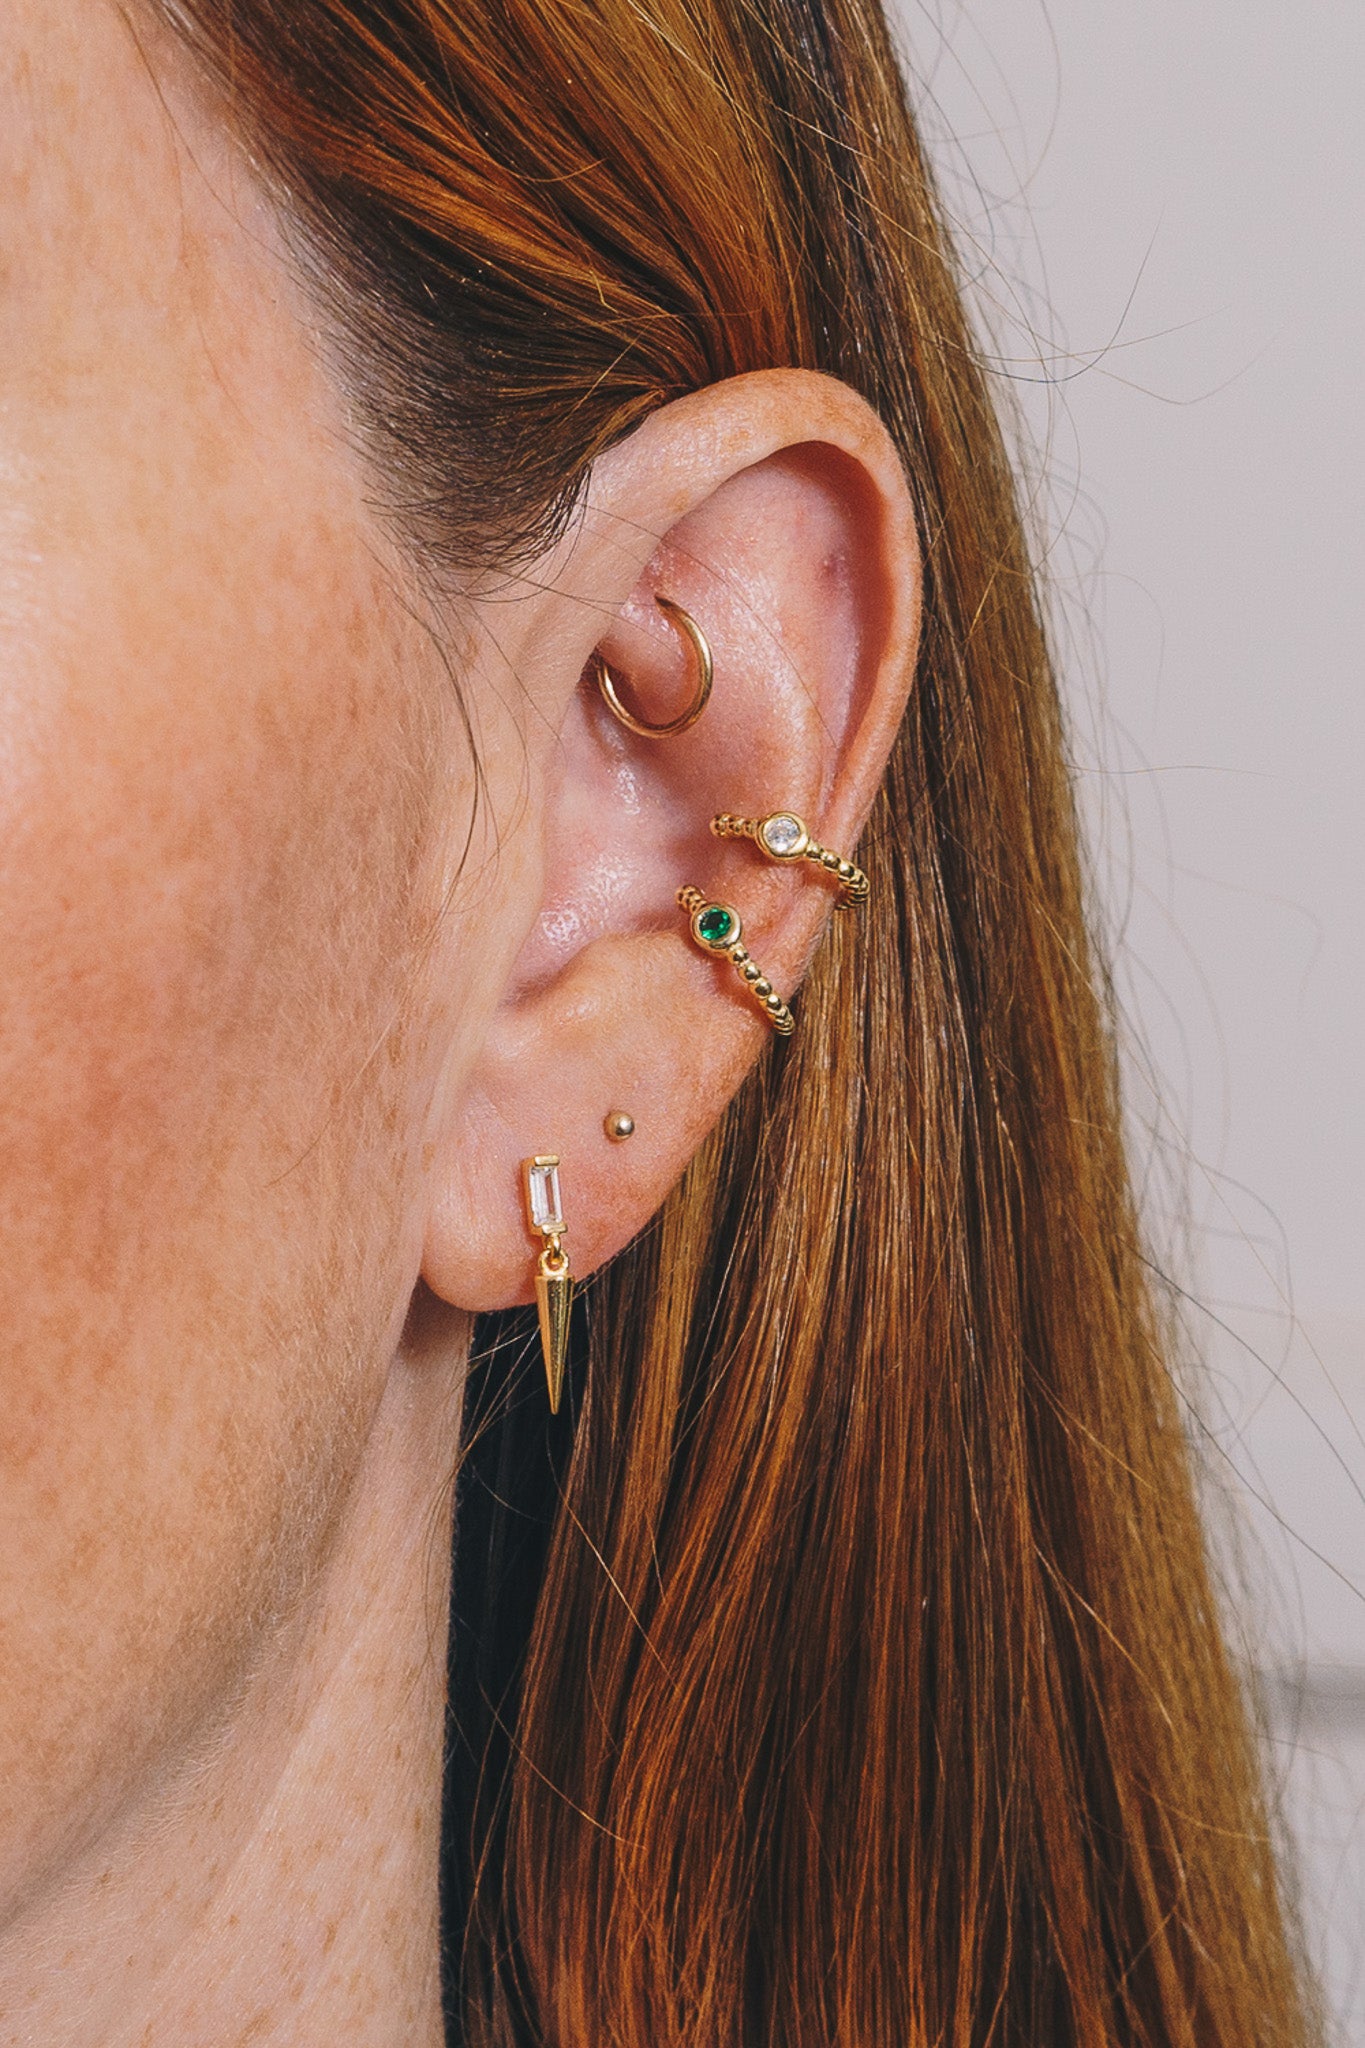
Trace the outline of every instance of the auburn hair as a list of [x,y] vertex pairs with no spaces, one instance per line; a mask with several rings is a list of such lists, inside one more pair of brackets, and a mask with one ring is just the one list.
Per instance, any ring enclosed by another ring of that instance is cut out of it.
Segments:
[[907,713],[858,857],[876,886],[857,927],[836,917],[799,997],[796,1039],[773,1045],[650,1229],[586,1290],[573,1416],[550,1430],[524,1397],[516,1323],[495,1325],[474,1371],[460,1491],[446,1839],[447,2001],[453,2040],[491,2048],[1285,2048],[1314,2038],[1314,2004],[1297,1971],[1250,1718],[1222,1638],[1162,1322],[1124,1165],[1108,997],[1091,948],[1059,705],[1013,478],[964,312],[950,247],[879,0],[159,0],[227,93],[278,193],[395,513],[424,554],[471,570],[529,556],[570,518],[593,459],[669,399],[740,372],[796,364],[842,377],[874,406],[900,445],[927,564],[923,639]]

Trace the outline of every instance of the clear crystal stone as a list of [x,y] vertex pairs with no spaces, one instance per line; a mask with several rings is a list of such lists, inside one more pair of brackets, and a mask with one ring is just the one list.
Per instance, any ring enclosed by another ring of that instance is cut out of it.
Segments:
[[777,814],[767,819],[762,828],[763,841],[769,852],[779,857],[794,854],[804,835],[803,828],[800,820],[789,814]]
[[527,1184],[528,1204],[532,1225],[536,1230],[547,1233],[561,1232],[565,1229],[558,1176],[558,1157],[532,1160],[527,1166]]

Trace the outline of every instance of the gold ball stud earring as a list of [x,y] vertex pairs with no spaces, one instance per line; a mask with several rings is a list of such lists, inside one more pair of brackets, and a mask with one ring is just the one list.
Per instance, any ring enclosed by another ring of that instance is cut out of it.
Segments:
[[778,811],[759,819],[749,819],[726,813],[711,819],[711,830],[719,838],[748,838],[769,859],[779,862],[810,861],[836,877],[850,902],[860,904],[866,901],[870,892],[869,878],[862,870],[835,852],[816,843],[811,837],[803,820],[791,811]]
[[742,927],[739,915],[731,906],[706,897],[690,884],[677,892],[677,902],[690,916],[691,936],[702,950],[730,960],[772,1027],[779,1035],[788,1036],[795,1030],[795,1019],[788,1005],[776,994],[770,981],[762,973],[742,942]]
[[636,1127],[634,1118],[626,1111],[611,1111],[604,1120],[604,1131],[608,1139],[614,1142],[624,1142],[634,1134]]
[[703,630],[685,609],[667,597],[655,596],[657,606],[690,643],[696,660],[697,682],[692,701],[678,718],[658,724],[648,723],[629,711],[620,698],[615,677],[600,652],[595,651],[590,662],[601,695],[615,719],[638,737],[657,740],[674,737],[686,731],[701,718],[711,694],[714,670],[712,651]]

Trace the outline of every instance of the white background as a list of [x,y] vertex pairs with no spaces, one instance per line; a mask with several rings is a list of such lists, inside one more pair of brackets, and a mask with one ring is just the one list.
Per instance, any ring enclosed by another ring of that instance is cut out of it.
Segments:
[[973,0],[962,8],[897,0],[915,92],[1002,380],[1042,458],[1036,501],[1048,551],[1080,780],[1126,1016],[1133,1143],[1159,1253],[1197,1297],[1185,1316],[1211,1480],[1239,1499],[1247,1564],[1241,1607],[1248,1655],[1268,1677],[1275,1770],[1299,1844],[1311,1947],[1326,1978],[1342,2048],[1365,2048],[1365,734],[1361,574],[1365,537],[1365,11],[1345,0],[1150,0],[1135,9],[1079,0]]

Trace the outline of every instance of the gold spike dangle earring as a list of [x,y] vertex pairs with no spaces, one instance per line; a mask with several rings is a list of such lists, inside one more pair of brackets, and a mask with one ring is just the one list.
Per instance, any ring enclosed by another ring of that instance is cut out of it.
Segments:
[[551,1413],[559,1413],[568,1349],[573,1282],[568,1256],[561,1243],[566,1231],[559,1180],[560,1155],[538,1155],[523,1162],[524,1188],[530,1230],[543,1240],[535,1278],[535,1287],[541,1343]]

